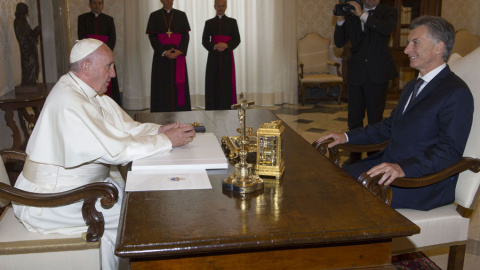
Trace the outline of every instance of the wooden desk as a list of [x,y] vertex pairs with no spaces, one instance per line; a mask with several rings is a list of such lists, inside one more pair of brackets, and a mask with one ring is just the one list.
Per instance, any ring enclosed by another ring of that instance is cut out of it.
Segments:
[[[394,269],[391,265],[391,238],[419,233],[418,227],[382,202],[318,152],[292,129],[284,124],[284,153],[286,169],[281,182],[268,181],[263,192],[243,195],[222,191],[222,181],[235,170],[231,167],[227,170],[210,172],[209,176],[213,189],[207,190],[162,191],[152,192],[127,192],[124,198],[115,254],[131,259],[131,269],[328,269],[333,268]],[[235,136],[238,125],[237,111],[200,111],[196,112],[161,113],[139,113],[136,118],[142,122],[168,123],[177,120],[189,123],[196,121],[205,125],[207,132],[213,132],[220,139],[224,135]],[[269,110],[247,110],[247,126],[252,125],[255,131],[261,123],[277,119]]]
[[[34,91],[22,93],[12,91],[0,97],[0,107],[5,113],[4,117],[7,125],[12,131],[13,142],[12,147],[14,149],[24,149],[25,146],[34,127],[49,91],[53,88],[54,84],[39,84],[38,91]],[[14,119],[14,112],[17,111],[19,122],[18,126]],[[22,142],[22,136],[19,127],[22,129],[24,139]],[[32,114],[27,111],[27,108],[31,108]]]

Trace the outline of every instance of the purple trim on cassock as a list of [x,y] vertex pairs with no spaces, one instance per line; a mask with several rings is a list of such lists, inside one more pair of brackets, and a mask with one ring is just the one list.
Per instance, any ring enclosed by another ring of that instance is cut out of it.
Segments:
[[[186,60],[184,55],[179,55],[176,59],[176,75],[177,97],[177,106],[185,106],[185,84],[186,64]],[[182,38],[182,35],[177,33],[172,33],[170,38],[167,33],[158,33],[158,39],[163,45],[167,45],[172,44],[177,46],[178,48]]]
[[[232,104],[237,104],[236,89],[235,63],[234,58],[233,50],[231,50],[232,64]],[[212,42],[216,44],[220,42],[225,43],[229,42],[232,38],[231,36],[221,35],[216,35],[212,36]]]

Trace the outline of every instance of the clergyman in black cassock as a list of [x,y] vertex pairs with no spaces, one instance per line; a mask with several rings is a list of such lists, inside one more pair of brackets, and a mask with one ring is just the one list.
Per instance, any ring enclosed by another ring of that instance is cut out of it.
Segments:
[[[184,111],[189,111],[191,108],[188,79],[185,58],[188,46],[190,26],[186,14],[179,10],[171,8],[173,1],[161,0],[164,5],[162,9],[155,11],[150,14],[146,31],[149,37],[151,45],[154,50],[152,65],[151,82],[151,112]],[[165,4],[170,4],[168,8]]]
[[[77,31],[79,40],[86,38],[92,38],[103,41],[113,52],[116,42],[116,31],[113,17],[102,13],[104,5],[103,0],[91,0],[90,3],[91,12],[89,12],[79,15]],[[107,90],[106,94],[112,98],[115,102],[121,106],[121,99],[117,77],[113,77]],[[116,69],[115,72],[117,74]]]
[[231,105],[237,103],[236,94],[236,88],[235,65],[233,51],[241,42],[240,36],[237,23],[235,19],[227,17],[224,13],[227,7],[226,0],[216,0],[214,6],[218,14],[215,17],[206,21],[202,37],[202,43],[209,53],[208,54],[205,83],[205,110],[226,110],[231,109]]

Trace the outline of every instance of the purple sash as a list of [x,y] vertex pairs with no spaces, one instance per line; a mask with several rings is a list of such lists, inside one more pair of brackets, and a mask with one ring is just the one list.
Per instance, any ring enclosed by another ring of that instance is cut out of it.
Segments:
[[[184,55],[179,55],[176,59],[176,75],[177,97],[177,106],[181,106],[185,105],[185,86],[186,64],[186,60]],[[178,48],[182,38],[182,35],[177,33],[172,33],[170,38],[167,33],[159,33],[158,36],[158,40],[164,45],[172,44],[177,46]]]
[[[231,50],[232,64],[232,104],[237,104],[236,91],[236,85],[235,66],[233,50]],[[215,35],[213,36],[212,37],[212,42],[216,44],[221,42],[224,43],[225,43],[229,42],[232,38],[231,36],[221,35]]]
[[108,36],[93,34],[87,34],[87,38],[91,38],[99,40],[105,43],[107,43],[109,38]]

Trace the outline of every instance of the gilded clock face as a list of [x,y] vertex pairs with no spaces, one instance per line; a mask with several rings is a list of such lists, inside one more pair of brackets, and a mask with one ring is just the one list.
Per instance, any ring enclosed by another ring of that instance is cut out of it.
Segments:
[[278,141],[276,136],[261,136],[259,139],[260,142],[258,147],[259,155],[258,165],[272,166],[276,166],[277,164],[277,153]]

